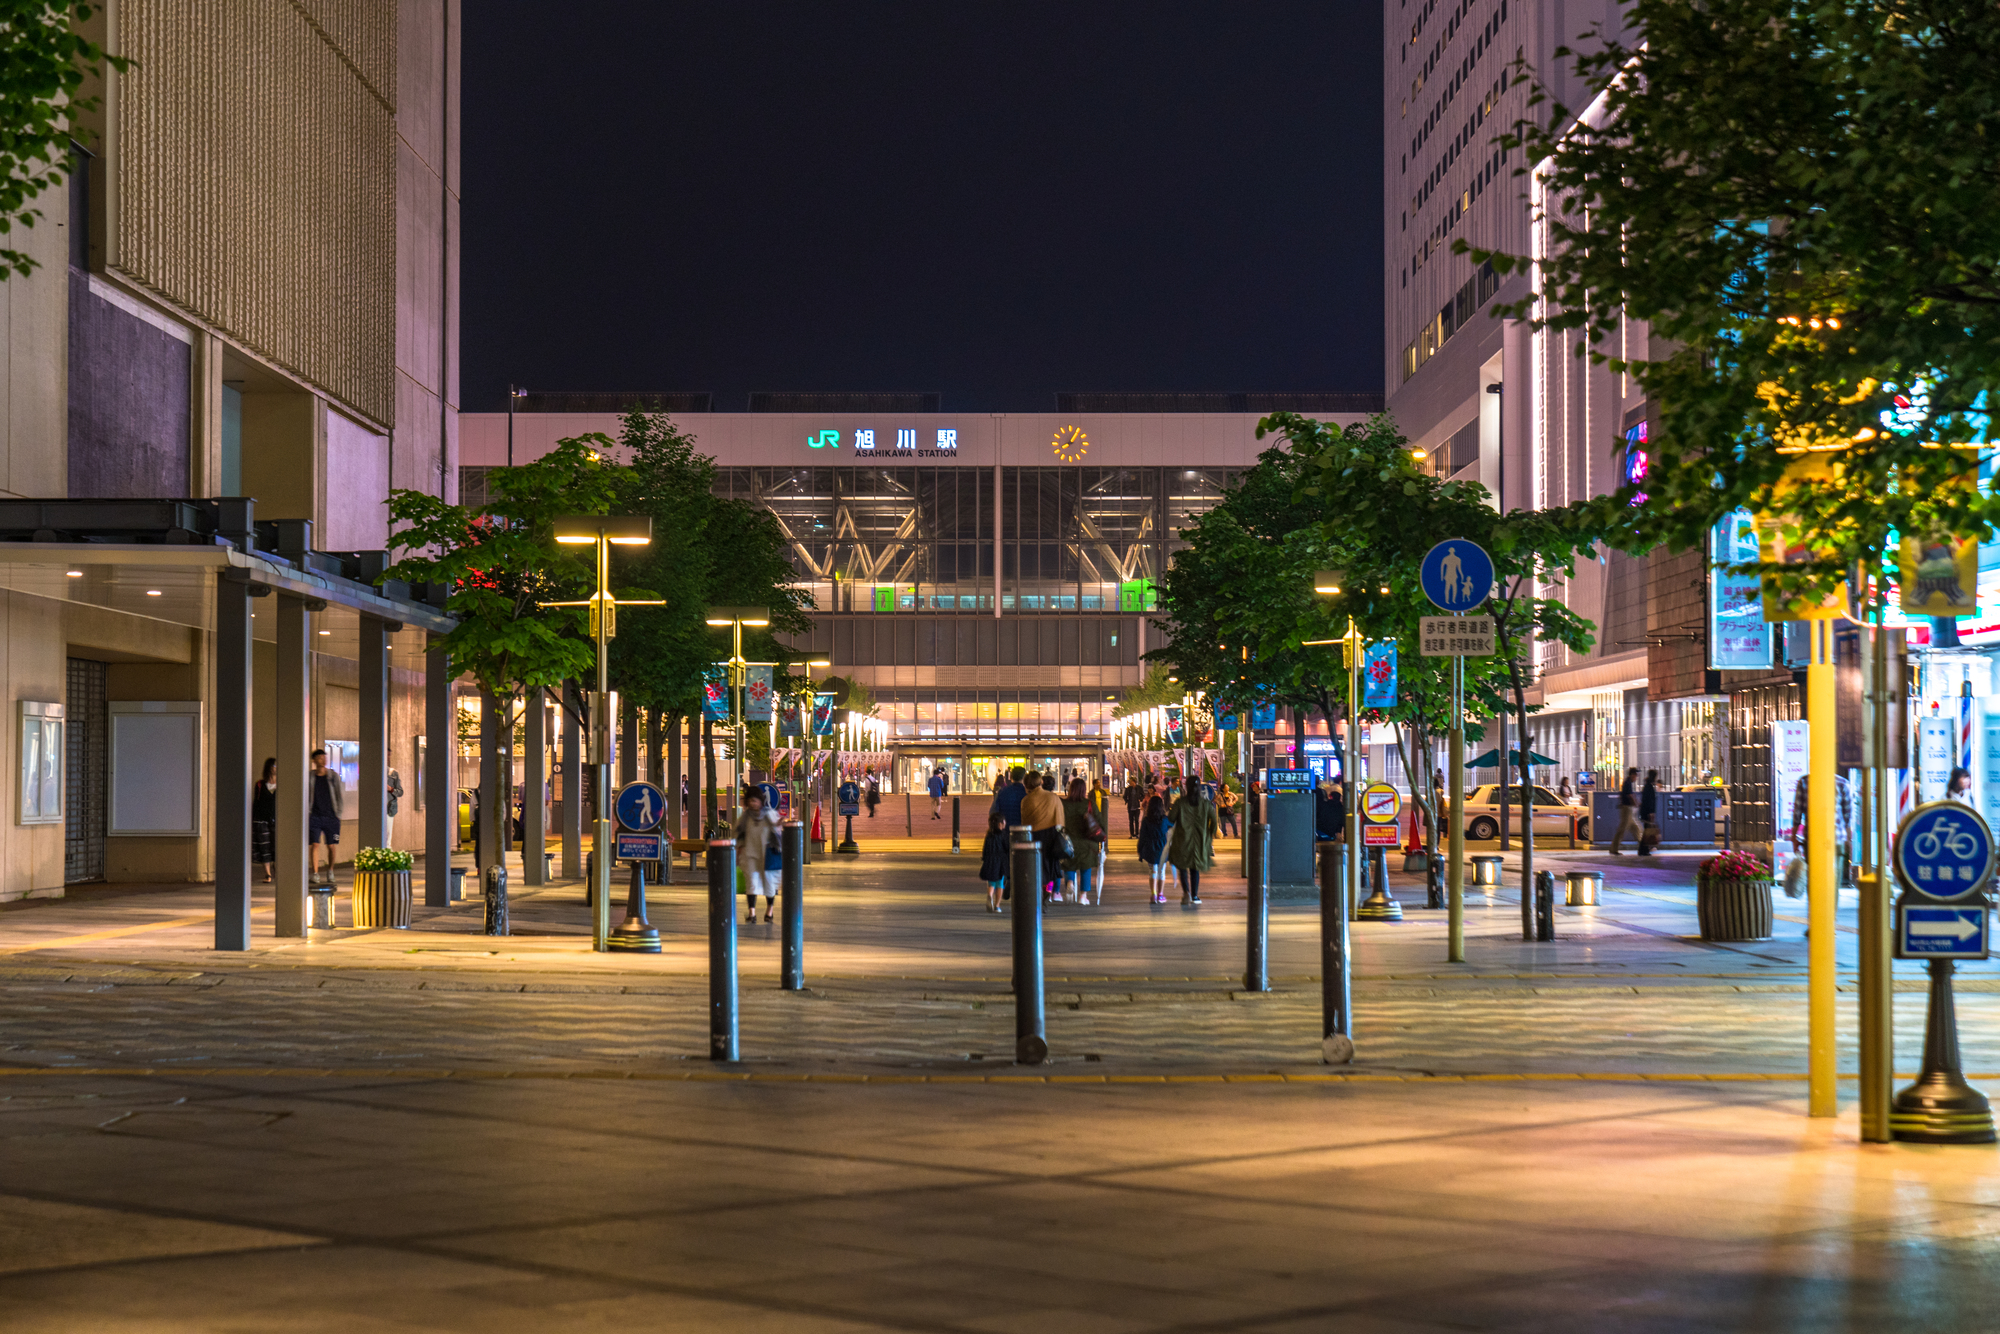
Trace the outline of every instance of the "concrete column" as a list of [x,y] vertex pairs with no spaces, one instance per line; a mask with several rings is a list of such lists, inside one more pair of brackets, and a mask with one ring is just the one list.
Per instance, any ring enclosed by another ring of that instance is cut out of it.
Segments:
[[425,870],[425,905],[431,907],[448,906],[451,856],[457,838],[455,790],[456,730],[448,655],[432,639],[426,658],[426,766],[423,779]]
[[251,742],[252,646],[250,583],[228,577],[238,571],[229,570],[217,581],[215,652],[215,949],[240,951],[248,948],[251,904],[250,838],[250,800],[253,781]]
[[278,820],[275,841],[276,936],[299,939],[307,935],[308,816],[311,803],[310,751],[314,748],[311,737],[311,607],[307,601],[280,594],[276,599],[276,662],[277,694],[274,710],[277,731],[278,787]]
[[622,731],[618,757],[617,780],[620,786],[637,780],[638,775],[639,727],[636,708],[630,701],[621,698],[620,706],[622,715],[619,721]]
[[389,623],[364,614],[359,617],[359,724],[360,765],[358,783],[357,847],[386,847],[386,826],[389,702]]
[[579,724],[576,715],[569,706],[571,702],[569,688],[565,684],[561,714],[563,797],[560,815],[562,858],[562,876],[566,879],[579,879],[583,873],[581,834],[583,823],[583,781],[584,761]]
[[541,689],[530,689],[525,696],[525,748],[523,843],[523,882],[531,887],[547,884],[543,851],[546,845],[544,796],[547,776],[547,732],[545,696]]
[[504,856],[505,846],[504,830],[509,806],[502,776],[502,728],[499,721],[500,703],[490,692],[482,692],[480,733],[478,835],[475,856],[481,872]]

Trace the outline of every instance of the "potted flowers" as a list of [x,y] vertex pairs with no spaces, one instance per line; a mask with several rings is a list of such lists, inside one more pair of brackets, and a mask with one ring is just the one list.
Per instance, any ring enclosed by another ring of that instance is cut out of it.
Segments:
[[1721,942],[1770,939],[1773,927],[1772,872],[1770,865],[1754,853],[1737,850],[1721,853],[1704,861],[1698,871],[1697,904],[1701,938]]
[[413,854],[409,851],[377,847],[361,848],[355,856],[352,898],[352,926],[357,927],[407,929],[411,926]]

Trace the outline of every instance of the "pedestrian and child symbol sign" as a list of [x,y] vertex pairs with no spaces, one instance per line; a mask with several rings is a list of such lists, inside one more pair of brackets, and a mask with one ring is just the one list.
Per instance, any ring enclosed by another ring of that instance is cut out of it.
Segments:
[[1434,605],[1447,612],[1468,612],[1482,605],[1491,594],[1494,577],[1493,564],[1488,554],[1477,544],[1463,539],[1447,539],[1436,544],[1425,556],[1420,567],[1420,581],[1423,592]]

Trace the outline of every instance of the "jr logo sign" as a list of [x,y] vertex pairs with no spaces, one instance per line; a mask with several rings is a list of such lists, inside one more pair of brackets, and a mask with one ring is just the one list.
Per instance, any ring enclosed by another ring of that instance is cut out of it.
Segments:
[[840,431],[832,429],[821,430],[817,435],[808,435],[807,440],[808,446],[815,449],[822,448],[839,448]]

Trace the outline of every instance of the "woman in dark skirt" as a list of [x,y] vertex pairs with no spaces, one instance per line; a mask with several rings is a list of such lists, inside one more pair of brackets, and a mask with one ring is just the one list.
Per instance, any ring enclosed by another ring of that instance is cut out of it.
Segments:
[[274,756],[264,762],[262,776],[253,789],[251,816],[251,860],[263,868],[263,880],[268,883],[274,880],[275,846],[275,831],[277,820],[277,760]]

